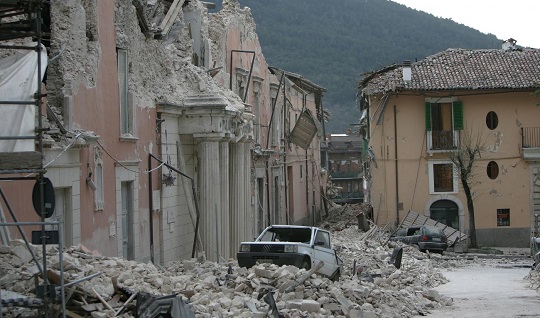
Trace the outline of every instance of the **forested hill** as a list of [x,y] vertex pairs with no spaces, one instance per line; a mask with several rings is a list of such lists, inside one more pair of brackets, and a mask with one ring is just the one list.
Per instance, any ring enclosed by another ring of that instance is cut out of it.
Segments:
[[[379,69],[385,66],[407,60],[414,61],[449,48],[483,49],[500,48],[502,41],[491,34],[485,34],[451,20],[438,18],[430,14],[418,11],[388,0],[239,0],[242,7],[250,7],[257,26],[257,31],[264,55],[269,64],[301,75],[328,90],[323,100],[323,106],[331,112],[332,118],[326,125],[326,133],[342,133],[358,121],[360,113],[356,105],[356,86],[363,73]],[[217,10],[221,9],[222,0],[212,0],[216,5]]]

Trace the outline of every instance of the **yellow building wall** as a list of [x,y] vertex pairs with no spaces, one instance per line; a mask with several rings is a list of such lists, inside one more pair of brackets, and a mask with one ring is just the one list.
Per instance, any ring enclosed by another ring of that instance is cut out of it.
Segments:
[[[472,190],[474,195],[475,219],[477,233],[484,233],[487,239],[498,234],[492,230],[504,229],[507,233],[509,229],[520,230],[520,244],[527,244],[525,231],[530,231],[531,217],[531,180],[529,163],[523,160],[521,144],[521,127],[540,127],[540,107],[536,107],[537,99],[528,92],[520,93],[494,93],[479,95],[458,94],[453,95],[463,103],[464,130],[483,140],[484,147],[475,165]],[[468,215],[466,199],[460,182],[457,193],[430,194],[429,179],[429,162],[435,160],[443,160],[448,157],[443,153],[428,152],[425,119],[425,96],[417,95],[394,95],[388,99],[387,107],[382,111],[382,104],[372,96],[370,103],[370,145],[375,155],[375,162],[371,163],[372,183],[370,189],[370,199],[374,209],[374,217],[379,225],[401,222],[407,211],[411,210],[429,216],[430,205],[437,200],[448,199],[455,202],[459,208],[461,228],[468,229]],[[497,209],[510,209],[510,226],[497,227]],[[496,112],[498,119],[498,126],[492,130],[487,127],[486,117],[489,111]],[[496,162],[499,168],[499,175],[493,180],[487,176],[487,166],[490,161]],[[382,119],[378,125],[379,114],[383,111]],[[398,185],[396,194],[396,180]]]

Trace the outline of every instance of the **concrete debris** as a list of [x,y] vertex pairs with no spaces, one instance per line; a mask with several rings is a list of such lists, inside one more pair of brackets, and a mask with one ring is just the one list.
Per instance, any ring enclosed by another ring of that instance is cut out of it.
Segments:
[[539,263],[535,263],[531,270],[525,279],[528,283],[529,288],[534,289],[538,291],[540,291],[540,265]]
[[[65,290],[72,291],[67,303],[71,313],[86,317],[113,316],[118,313],[123,317],[136,317],[139,295],[148,295],[157,300],[156,308],[185,309],[193,310],[195,317],[407,317],[426,314],[435,308],[451,305],[452,300],[436,292],[433,287],[448,282],[439,269],[460,267],[473,262],[481,264],[485,260],[477,257],[461,257],[421,253],[417,249],[394,242],[386,243],[384,230],[379,228],[370,229],[371,234],[367,236],[354,225],[344,226],[348,221],[332,222],[340,231],[333,230],[334,244],[344,262],[344,272],[339,280],[335,281],[293,266],[279,266],[272,264],[259,264],[249,269],[239,267],[234,259],[221,263],[192,259],[172,262],[165,267],[97,255],[80,245],[67,248],[63,254],[65,282],[81,281]],[[0,288],[28,297],[34,297],[35,286],[34,281],[35,265],[20,258],[20,241],[14,241],[9,252],[0,252]],[[47,268],[59,275],[59,264],[58,249],[53,246],[47,246]],[[4,309],[5,316],[29,317],[36,314],[34,308],[9,307]],[[397,269],[390,260],[395,246],[402,248],[401,266]],[[540,274],[537,266],[528,277],[532,288],[540,287]],[[41,259],[40,248],[34,247],[34,253]],[[88,280],[80,280],[96,273],[102,273]],[[356,221],[355,213],[346,212]],[[182,305],[173,305],[172,300]]]

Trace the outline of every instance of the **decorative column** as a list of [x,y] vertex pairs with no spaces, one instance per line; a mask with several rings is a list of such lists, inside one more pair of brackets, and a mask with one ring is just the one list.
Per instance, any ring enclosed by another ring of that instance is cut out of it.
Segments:
[[202,247],[208,260],[217,262],[221,253],[219,243],[222,237],[222,229],[220,225],[221,203],[220,199],[221,195],[219,179],[220,173],[220,164],[219,160],[220,150],[220,142],[222,135],[209,133],[211,134],[193,134],[197,142],[198,156],[199,167],[198,165],[199,186],[200,204],[200,219],[199,230],[203,245]]
[[231,168],[230,183],[230,247],[231,255],[236,255],[240,242],[247,238],[244,232],[245,230],[246,215],[245,210],[245,171],[245,148],[243,142],[231,143],[230,164]]
[[249,141],[243,142],[244,150],[244,163],[245,161],[244,169],[244,186],[245,184],[244,193],[244,201],[246,221],[245,224],[245,232],[248,236],[248,238],[254,237],[260,233],[255,233],[255,213],[252,207],[251,202],[251,190],[252,186],[251,163],[251,154],[250,147],[251,145]]
[[220,167],[219,183],[221,203],[221,212],[219,215],[219,225],[221,230],[219,238],[220,238],[220,255],[226,260],[232,257],[236,258],[236,254],[231,254],[230,243],[230,237],[229,232],[231,234],[229,209],[230,195],[230,190],[229,183],[230,177],[229,146],[229,138],[221,140],[219,144],[219,156],[220,160],[219,163]]

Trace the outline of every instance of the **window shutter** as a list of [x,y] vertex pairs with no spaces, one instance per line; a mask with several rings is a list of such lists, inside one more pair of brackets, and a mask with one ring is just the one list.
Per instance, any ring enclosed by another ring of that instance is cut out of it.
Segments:
[[453,118],[454,130],[463,130],[463,108],[462,101],[454,101],[452,105],[453,105]]
[[431,106],[430,108],[431,103],[429,102],[425,102],[425,119],[426,131],[430,131],[432,130],[431,123]]
[[363,146],[362,144],[362,156],[363,160],[366,160],[368,152],[368,140],[364,139],[362,141]]

